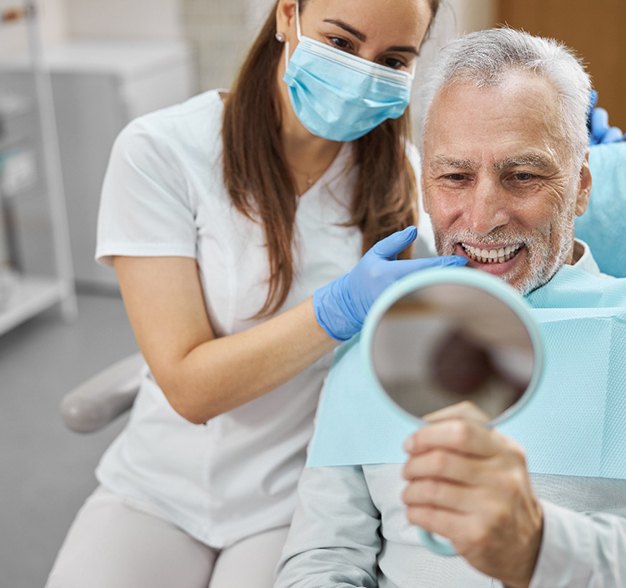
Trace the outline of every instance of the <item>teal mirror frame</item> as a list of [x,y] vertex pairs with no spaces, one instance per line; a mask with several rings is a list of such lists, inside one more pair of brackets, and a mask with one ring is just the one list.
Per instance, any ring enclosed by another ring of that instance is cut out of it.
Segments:
[[[395,403],[384,390],[375,371],[373,357],[373,343],[379,323],[391,306],[404,297],[415,291],[431,285],[453,284],[475,287],[500,300],[512,309],[522,322],[528,331],[534,351],[533,373],[527,389],[520,401],[487,424],[488,427],[495,427],[523,408],[539,385],[543,373],[544,355],[543,340],[537,323],[532,316],[528,305],[517,291],[502,280],[479,270],[461,267],[423,270],[409,275],[389,286],[373,304],[366,318],[361,332],[360,347],[362,362],[368,378],[374,382],[387,403],[393,410],[411,418],[418,424],[422,424],[422,420],[407,412]],[[456,551],[449,540],[418,528],[418,532],[423,545],[437,554],[447,556],[456,555]]]

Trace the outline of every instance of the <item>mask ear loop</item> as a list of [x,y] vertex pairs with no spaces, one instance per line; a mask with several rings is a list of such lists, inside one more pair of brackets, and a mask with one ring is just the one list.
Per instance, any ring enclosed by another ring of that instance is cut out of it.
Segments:
[[297,38],[299,42],[301,39],[301,28],[300,21],[299,4],[299,0],[296,0],[296,26]]
[[[300,21],[299,4],[299,0],[296,0],[296,28],[297,38],[299,42],[302,36],[301,31]],[[285,70],[287,69],[289,64],[290,48],[290,44],[288,40],[285,43]]]
[[285,47],[284,51],[285,55],[285,71],[287,70],[289,63],[290,57],[290,45],[289,40],[285,41]]

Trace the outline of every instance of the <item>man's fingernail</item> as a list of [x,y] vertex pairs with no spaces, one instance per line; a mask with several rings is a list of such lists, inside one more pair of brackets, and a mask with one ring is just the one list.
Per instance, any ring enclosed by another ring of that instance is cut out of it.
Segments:
[[415,446],[414,438],[411,436],[404,441],[403,446],[404,451],[408,453],[412,452]]

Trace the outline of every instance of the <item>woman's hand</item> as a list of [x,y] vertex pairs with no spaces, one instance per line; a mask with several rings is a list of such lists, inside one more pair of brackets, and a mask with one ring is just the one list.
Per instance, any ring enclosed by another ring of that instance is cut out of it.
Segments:
[[589,137],[590,145],[604,144],[623,141],[626,137],[619,127],[609,126],[609,115],[605,108],[596,107],[598,96],[596,91],[592,90],[590,102],[590,108],[588,117]]
[[397,255],[413,243],[417,235],[417,228],[412,226],[393,234],[375,244],[350,272],[315,291],[314,298],[315,315],[319,323],[333,339],[343,341],[352,338],[361,328],[366,315],[374,301],[389,285],[412,272],[428,268],[466,265],[467,261],[466,257],[456,256],[401,260],[397,260]]

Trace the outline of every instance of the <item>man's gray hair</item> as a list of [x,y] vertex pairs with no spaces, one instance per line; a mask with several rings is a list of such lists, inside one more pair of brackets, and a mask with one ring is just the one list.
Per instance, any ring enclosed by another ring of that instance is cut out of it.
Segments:
[[422,147],[424,134],[429,121],[429,115],[433,100],[443,87],[458,81],[474,83],[477,87],[496,86],[510,70],[531,72],[547,78],[558,92],[564,138],[568,142],[577,163],[582,163],[588,143],[587,118],[590,100],[591,81],[582,64],[572,51],[562,44],[554,40],[533,36],[527,33],[509,28],[498,28],[485,30],[469,34],[446,45],[427,73],[421,92],[421,101],[423,116],[420,132]]

